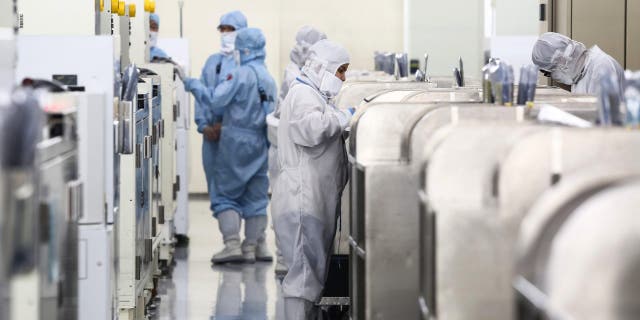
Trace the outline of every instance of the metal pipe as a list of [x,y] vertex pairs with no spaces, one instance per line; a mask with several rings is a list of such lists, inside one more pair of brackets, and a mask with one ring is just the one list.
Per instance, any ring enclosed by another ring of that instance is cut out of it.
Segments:
[[424,72],[425,82],[428,82],[428,78],[429,78],[427,73],[428,69],[429,54],[425,53],[424,58]]
[[182,38],[184,37],[183,32],[183,14],[184,0],[180,0],[178,1],[179,11],[179,16],[180,34],[180,38]]

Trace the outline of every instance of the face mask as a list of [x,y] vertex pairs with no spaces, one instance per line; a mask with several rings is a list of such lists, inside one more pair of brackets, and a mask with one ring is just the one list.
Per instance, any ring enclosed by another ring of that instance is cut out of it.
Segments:
[[233,53],[234,60],[236,64],[236,66],[240,66],[241,62],[241,55],[239,50],[234,50]]
[[156,47],[158,38],[158,33],[153,31],[149,33],[150,46],[152,47]]
[[334,75],[324,70],[324,74],[319,88],[321,92],[325,94],[330,98],[337,96],[343,84],[343,81]]
[[221,52],[225,54],[232,54],[234,51],[235,46],[236,32],[225,32],[221,34]]
[[556,52],[551,60],[556,64],[556,68],[552,71],[551,75],[554,80],[567,85],[572,85],[576,83],[580,76],[582,70],[580,70],[581,66],[579,64],[580,54],[586,50],[583,45],[573,43],[568,45],[564,52]]
[[551,76],[554,80],[564,84],[567,85],[573,85],[574,83],[574,76],[569,72],[570,71],[565,69],[561,70],[557,69],[559,70],[556,70],[552,71]]

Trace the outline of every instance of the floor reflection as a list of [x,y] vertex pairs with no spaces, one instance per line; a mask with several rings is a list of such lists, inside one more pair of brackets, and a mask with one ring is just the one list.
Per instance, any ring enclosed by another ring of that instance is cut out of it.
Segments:
[[267,314],[267,305],[268,299],[266,285],[267,274],[271,268],[271,263],[258,263],[249,265],[225,265],[212,267],[213,270],[221,274],[217,301],[212,315],[210,319],[214,320],[233,320],[240,319],[261,320],[268,319]]
[[[218,231],[217,221],[210,215],[208,201],[192,200],[190,204],[190,227],[189,234],[190,240],[189,249],[177,248],[175,254],[175,263],[171,276],[158,280],[158,299],[152,303],[153,307],[149,310],[150,320],[199,320],[226,319],[261,320],[265,319],[274,320],[284,319],[280,283],[275,276],[273,263],[265,263],[212,266],[210,260],[212,254],[223,247],[222,238]],[[276,251],[273,231],[268,227],[267,242],[272,252]]]
[[189,277],[188,262],[189,248],[176,248],[175,255],[175,264],[171,275],[159,278],[157,297],[155,298],[148,311],[152,320],[160,320],[189,319],[188,306],[188,283]]

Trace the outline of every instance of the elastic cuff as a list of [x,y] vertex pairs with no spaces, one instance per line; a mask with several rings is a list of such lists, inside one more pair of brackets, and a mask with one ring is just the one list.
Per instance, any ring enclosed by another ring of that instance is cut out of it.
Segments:
[[348,127],[349,127],[351,120],[353,116],[350,111],[346,110],[340,110],[338,116],[339,121],[342,128],[345,129]]
[[240,216],[241,218],[245,218],[244,217],[240,208],[235,207],[232,205],[225,204],[223,205],[218,204],[217,206],[211,205],[211,209],[213,217],[217,219],[219,214],[228,211],[233,211],[237,212]]

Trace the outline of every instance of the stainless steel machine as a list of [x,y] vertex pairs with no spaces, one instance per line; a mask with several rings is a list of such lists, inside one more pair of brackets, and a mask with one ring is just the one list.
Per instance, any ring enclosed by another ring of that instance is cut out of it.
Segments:
[[[164,216],[162,197],[162,186],[164,171],[162,171],[162,161],[163,145],[164,138],[162,134],[164,125],[164,121],[162,113],[161,78],[158,74],[148,69],[141,68],[141,78],[148,83],[150,91],[149,113],[149,128],[151,149],[150,157],[149,174],[151,186],[149,191],[150,201],[150,238],[146,240],[145,246],[151,245],[151,265],[152,273],[159,276],[158,262],[163,229],[160,224],[160,218],[164,222]],[[170,175],[170,172],[165,173]]]
[[189,155],[189,132],[191,124],[190,109],[190,94],[186,92],[182,81],[176,81],[175,104],[178,111],[176,125],[176,138],[177,142],[176,159],[176,204],[176,208],[174,220],[175,234],[178,235],[187,236],[189,225],[189,168],[190,164]]
[[82,213],[82,182],[79,178],[77,122],[77,106],[73,104],[61,104],[57,102],[45,101],[43,105],[46,115],[42,141],[38,145],[36,158],[38,169],[38,209],[40,221],[37,231],[39,236],[37,265],[38,269],[36,285],[40,300],[37,311],[39,319],[78,319],[78,222]]
[[118,284],[118,305],[120,318],[129,319],[144,317],[145,294],[149,297],[151,288],[146,287],[152,278],[151,265],[153,259],[151,230],[150,191],[151,185],[150,178],[152,146],[149,128],[152,97],[152,86],[144,80],[133,78],[128,81],[135,81],[135,93],[130,94],[133,99],[121,101],[120,110],[122,114],[124,140],[123,153],[120,158],[120,213],[118,231],[119,265]]
[[92,306],[97,312],[112,313],[114,288],[111,280],[115,271],[113,267],[114,247],[114,232],[108,221],[113,195],[112,183],[113,172],[111,159],[113,152],[109,146],[113,146],[112,105],[105,105],[105,94],[77,92],[52,94],[48,98],[48,104],[74,106],[77,111],[75,134],[78,138],[78,186],[75,192],[79,194],[78,206],[80,211],[78,218],[78,232],[74,241],[77,247],[78,257],[77,265],[78,271],[77,279],[78,293],[78,318],[86,315],[90,306],[81,306],[80,303],[86,303],[88,298],[81,295],[89,295],[93,302]]
[[178,152],[177,147],[178,143],[176,125],[181,108],[177,95],[177,82],[180,82],[174,65],[170,63],[153,63],[142,67],[150,70],[159,75],[162,80],[160,86],[160,106],[161,120],[157,129],[159,142],[159,156],[160,166],[153,170],[159,174],[159,201],[157,213],[157,223],[159,242],[159,259],[162,269],[168,272],[167,268],[172,263],[175,239],[174,235],[175,231],[174,218],[177,207],[176,203],[178,190],[177,162]]
[[[539,127],[533,133],[518,136],[517,131],[492,133],[501,128],[496,125],[478,125],[474,127],[458,127],[442,134],[445,138],[426,147],[425,162],[429,164],[426,169],[421,215],[422,293],[423,316],[463,319],[475,318],[480,314],[493,319],[509,319],[513,317],[514,298],[510,287],[513,273],[514,247],[521,219],[537,197],[564,177],[583,171],[596,172],[613,168],[638,169],[637,160],[640,155],[634,151],[640,141],[640,136],[620,130],[588,130]],[[600,161],[607,163],[606,167],[591,167]],[[501,145],[501,150],[491,150],[491,145]]]
[[554,188],[543,195],[529,213],[523,224],[518,247],[518,266],[514,286],[519,295],[518,317],[523,318],[625,319],[635,319],[638,313],[638,301],[635,297],[639,289],[636,282],[638,263],[637,240],[638,226],[636,216],[638,184],[637,170],[628,170],[623,167],[598,168],[597,172],[583,171],[562,181]]
[[[349,221],[350,229],[350,279],[351,315],[353,319],[363,319],[376,317],[405,318],[417,314],[417,306],[408,299],[418,293],[413,285],[401,278],[403,274],[417,272],[417,260],[405,259],[404,257],[410,256],[415,247],[403,246],[401,250],[393,252],[384,242],[387,238],[379,238],[375,232],[365,232],[364,212],[360,212],[360,208],[367,207],[365,201],[370,198],[364,196],[368,185],[374,182],[367,176],[377,173],[377,167],[382,167],[386,164],[393,166],[398,163],[394,160],[394,154],[398,156],[403,125],[407,120],[434,106],[401,104],[388,106],[383,104],[370,107],[368,112],[363,114],[352,129],[349,145],[349,158],[352,168],[350,186],[351,212]],[[382,260],[393,260],[389,253],[403,256],[400,267],[393,271],[393,277],[383,276],[372,276],[376,268],[383,267],[379,264],[369,263],[376,259],[374,251],[379,249],[385,252]],[[380,219],[397,217],[392,225],[386,225],[396,230],[402,229],[406,232],[405,217],[402,209],[396,206],[390,208],[395,202],[383,201],[385,206],[377,209],[387,212]],[[386,185],[403,185],[400,180],[384,179]],[[377,150],[368,148],[365,140],[380,144]],[[368,121],[374,122],[374,118],[378,121],[376,125],[367,126]],[[382,200],[388,196],[378,192],[377,196]],[[365,139],[365,132],[376,136],[370,136],[371,140]],[[376,235],[368,240],[366,235]],[[376,130],[369,129],[376,126]],[[391,295],[395,299],[388,299]],[[379,243],[374,241],[380,239]]]
[[500,165],[500,158],[514,143],[547,128],[540,126],[517,126],[488,122],[478,124],[457,125],[442,129],[424,147],[424,161],[428,164],[422,176],[426,178],[422,185],[422,200],[420,220],[421,264],[421,300],[422,318],[465,319],[470,318],[511,319],[513,314],[510,288],[509,257],[505,253],[508,240],[504,241],[503,221],[497,215],[494,184],[496,167]]
[[[419,256],[418,247],[419,218],[417,193],[418,185],[418,172],[412,172],[409,146],[415,137],[412,131],[421,121],[432,122],[419,133],[426,138],[430,132],[449,123],[470,120],[501,120],[515,123],[524,120],[524,108],[503,108],[478,104],[444,104],[374,103],[366,107],[355,121],[349,143],[349,155],[352,166],[351,186],[350,241],[351,246],[352,316],[358,319],[377,317],[394,317],[407,318],[418,317],[418,305],[415,301],[418,295]],[[394,292],[391,300],[388,292]]]
[[359,106],[365,98],[369,97],[383,91],[407,90],[412,91],[422,91],[434,89],[439,89],[450,92],[459,89],[463,90],[468,89],[476,89],[480,88],[480,84],[477,80],[469,79],[465,79],[466,87],[454,87],[454,78],[435,78],[430,82],[404,81],[347,81],[343,86],[340,93],[336,99],[336,107],[343,109]]
[[437,87],[437,85],[423,82],[411,82],[389,81],[382,82],[376,81],[357,81],[352,82],[346,82],[343,86],[340,93],[336,99],[336,107],[343,109],[359,106],[362,103],[363,99],[375,93],[382,91],[398,89],[399,90],[406,90],[413,89],[418,90]]
[[[49,95],[49,101],[62,105],[73,105],[77,110],[78,125],[76,127],[79,140],[78,149],[79,179],[82,183],[82,213],[78,222],[78,242],[79,277],[77,281],[78,291],[79,318],[106,319],[112,318],[115,295],[116,255],[114,221],[118,221],[117,208],[114,204],[117,176],[114,172],[115,163],[114,134],[113,126],[114,116],[114,44],[111,36],[20,36],[18,51],[20,57],[16,70],[16,77],[20,82],[23,78],[56,79],[62,84],[85,92]],[[52,53],[50,47],[59,47]],[[95,59],[86,59],[87,54]]]
[[[370,102],[361,106],[355,119],[349,144],[349,152],[352,164],[351,191],[346,202],[351,203],[350,215],[352,256],[351,264],[352,300],[355,314],[374,316],[383,314],[384,304],[378,300],[388,301],[387,310],[400,309],[394,300],[385,299],[386,293],[376,288],[418,288],[418,272],[402,272],[402,277],[394,276],[393,281],[387,283],[379,279],[392,279],[382,271],[386,268],[390,274],[411,265],[412,256],[417,261],[417,251],[412,254],[406,252],[405,248],[418,243],[418,219],[417,194],[411,190],[417,190],[422,148],[424,144],[440,127],[463,120],[520,122],[535,117],[540,108],[504,108],[473,103],[482,99],[478,88],[458,88],[460,89],[396,90],[382,91],[367,98]],[[579,113],[592,119],[596,117],[596,99],[592,97],[570,96],[559,89],[542,89],[540,97],[544,101],[557,101],[556,105]],[[394,103],[384,103],[379,101],[404,101],[395,105],[416,105],[420,103],[431,103],[432,107],[399,122],[392,114],[398,110],[390,109],[380,114],[369,112]],[[388,212],[396,208],[388,208],[388,203],[402,204],[402,219],[392,219],[396,225],[401,221],[402,226],[394,231],[405,230],[401,232],[386,231],[383,227],[391,223]],[[404,129],[396,134],[388,126],[400,125]],[[368,308],[378,308],[378,313],[367,314]],[[370,275],[365,267],[370,262],[373,268]],[[408,310],[417,310],[416,304],[409,304]],[[395,179],[405,183],[388,183]],[[370,278],[373,284],[365,284]],[[365,243],[372,249],[366,250]],[[371,238],[365,235],[371,231]],[[449,101],[461,101],[453,104]],[[366,129],[362,132],[362,123]],[[378,298],[370,297],[377,294]]]

